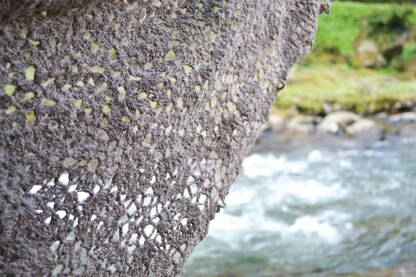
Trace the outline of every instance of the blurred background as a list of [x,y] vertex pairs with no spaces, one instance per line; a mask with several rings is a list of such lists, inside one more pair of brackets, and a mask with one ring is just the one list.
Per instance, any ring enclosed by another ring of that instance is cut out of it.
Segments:
[[331,15],[321,15],[315,47],[311,55],[302,59],[290,75],[286,87],[276,99],[270,120],[264,127],[256,145],[243,163],[241,174],[226,200],[227,207],[212,220],[208,237],[197,247],[187,264],[182,277],[318,276],[416,276],[416,1],[378,0],[338,1],[332,4]]

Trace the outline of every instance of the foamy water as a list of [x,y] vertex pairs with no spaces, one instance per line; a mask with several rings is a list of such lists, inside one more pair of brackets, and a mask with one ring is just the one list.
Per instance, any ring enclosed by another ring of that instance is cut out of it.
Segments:
[[183,276],[312,276],[329,276],[359,272],[376,268],[390,267],[397,263],[416,260],[416,184],[416,145],[410,143],[397,146],[385,143],[368,150],[333,150],[316,148],[306,145],[300,148],[266,151],[253,154],[246,158],[242,166],[242,174],[231,190],[226,200],[227,208],[218,214],[211,224],[209,234],[203,243],[196,248],[188,263]]

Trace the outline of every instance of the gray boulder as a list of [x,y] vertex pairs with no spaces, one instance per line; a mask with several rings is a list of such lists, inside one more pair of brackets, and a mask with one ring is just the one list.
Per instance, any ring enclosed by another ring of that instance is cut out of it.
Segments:
[[346,133],[351,136],[360,141],[368,143],[374,142],[379,140],[382,139],[383,133],[382,127],[372,120],[368,119],[362,119],[346,127]]
[[346,111],[337,111],[326,116],[323,120],[318,126],[317,128],[317,132],[323,134],[339,134],[343,133],[343,132],[347,126],[356,122],[362,118],[358,115],[354,113]]

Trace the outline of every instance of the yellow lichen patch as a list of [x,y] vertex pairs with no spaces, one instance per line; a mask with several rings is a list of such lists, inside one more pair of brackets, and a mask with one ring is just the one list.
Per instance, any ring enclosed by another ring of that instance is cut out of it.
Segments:
[[34,98],[35,96],[34,92],[29,92],[25,93],[24,99],[26,100],[30,100]]
[[176,102],[178,108],[183,108],[183,100],[181,97],[177,99]]
[[139,100],[142,100],[147,98],[148,94],[145,92],[141,92],[138,97]]
[[84,83],[81,79],[81,81],[79,81],[75,84],[80,88],[83,88],[84,87]]
[[4,88],[6,95],[11,96],[13,95],[16,89],[16,86],[10,84],[6,84]]
[[111,111],[111,109],[109,105],[103,105],[102,112],[106,114],[110,113]]
[[90,49],[92,53],[96,53],[98,52],[100,48],[99,44],[92,42],[91,45]]
[[221,81],[217,80],[215,84],[215,89],[217,90],[221,90],[223,87],[223,83],[222,85]]
[[42,13],[41,11],[41,15],[44,17],[48,16],[47,15],[47,11],[43,11]]
[[208,102],[204,105],[204,109],[208,111],[209,109],[210,111],[210,103]]
[[106,82],[105,82],[98,88],[97,88],[96,92],[99,93],[100,93],[106,90],[108,86]]
[[12,105],[8,107],[6,111],[6,114],[10,114],[15,112],[17,109],[15,106]]
[[189,48],[192,50],[195,50],[197,48],[198,44],[196,43],[192,43]]
[[167,61],[172,61],[176,59],[176,55],[174,51],[173,50],[169,50],[165,55],[164,60]]
[[11,63],[6,63],[6,69],[10,69],[11,67]]
[[156,116],[158,116],[163,110],[163,108],[161,107],[157,109],[156,112]]
[[181,45],[180,44],[180,42],[175,40],[176,41],[172,41],[172,45],[175,46]]
[[175,79],[177,78],[171,77],[169,79],[172,83],[176,83],[177,80]]
[[94,73],[104,73],[105,71],[106,70],[102,67],[97,65],[98,66],[95,66],[91,67],[91,71]]
[[201,90],[201,86],[200,85],[196,85],[195,88],[195,92],[200,92]]
[[156,108],[157,106],[157,102],[153,101],[150,101],[150,104],[151,108]]
[[121,76],[121,72],[117,71],[115,71],[112,73],[112,77],[115,78],[119,78]]
[[70,91],[68,90],[72,87],[71,86],[70,84],[65,84],[62,88],[61,90],[64,92]]
[[109,22],[112,22],[114,20],[115,16],[114,14],[110,14],[107,19],[108,19]]
[[105,118],[101,120],[101,126],[106,128],[107,127],[109,126],[109,123],[107,119]]
[[166,106],[166,112],[170,113],[171,112],[173,108],[173,104],[171,103],[170,102],[168,106]]
[[75,102],[77,108],[81,108],[83,101],[82,99],[77,99]]
[[142,8],[139,15],[139,19],[140,21],[144,21],[146,19],[147,15],[147,10],[146,8]]
[[36,115],[34,111],[29,111],[28,113],[27,111],[26,118],[26,123],[29,125],[33,125],[36,121]]
[[170,97],[171,97],[172,93],[172,91],[173,90],[169,89],[167,91],[167,96]]
[[38,46],[40,43],[40,41],[36,40],[29,40],[30,44],[34,46]]
[[55,79],[56,78],[50,78],[48,79],[40,85],[44,88],[47,88],[50,84],[54,83]]
[[152,68],[153,67],[153,63],[149,62],[148,62],[144,64],[143,68],[146,70],[148,70]]
[[16,73],[13,72],[9,73],[9,79],[12,79],[15,74]]
[[43,98],[41,102],[43,104],[41,105],[48,106],[54,106],[56,103],[57,102],[51,99],[45,98]]
[[216,5],[213,9],[214,12],[218,12],[220,9],[221,8],[217,6]]
[[81,56],[81,51],[78,51],[75,55],[76,58],[80,58]]
[[258,77],[261,78],[263,78],[265,74],[263,69],[260,69],[258,73]]
[[189,65],[183,65],[184,72],[188,74],[188,73],[192,72],[193,68]]
[[88,83],[90,86],[95,86],[95,82],[93,78],[91,78],[93,77],[89,78]]
[[91,38],[91,34],[88,32],[87,32],[83,35],[83,39],[90,39]]
[[91,114],[92,110],[92,108],[85,108],[84,111],[87,115],[90,114]]
[[112,61],[116,60],[117,58],[117,53],[115,48],[111,48],[109,52],[110,58]]
[[125,91],[124,87],[118,87],[117,90],[119,94],[119,100],[121,100],[125,99],[126,95],[126,91]]
[[109,102],[113,100],[114,98],[110,96],[106,95],[105,98],[106,101]]
[[164,87],[164,83],[162,82],[161,82],[157,84],[157,88],[162,89]]
[[25,73],[25,78],[29,81],[33,81],[35,76],[36,70],[36,68],[32,66],[30,66],[26,68]]
[[122,119],[122,121],[126,123],[130,123],[130,121],[129,117],[125,116],[123,116]]

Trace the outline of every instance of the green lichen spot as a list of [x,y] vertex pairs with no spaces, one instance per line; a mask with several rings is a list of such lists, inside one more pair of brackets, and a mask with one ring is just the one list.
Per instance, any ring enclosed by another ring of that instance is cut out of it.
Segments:
[[139,101],[140,100],[146,99],[148,95],[146,94],[148,93],[142,92],[141,92],[138,97]]
[[117,71],[115,71],[112,73],[112,77],[115,78],[119,78],[121,76],[121,72]]
[[100,47],[97,43],[92,42],[91,45],[90,49],[92,53],[97,53],[99,51]]
[[6,111],[6,114],[10,114],[15,112],[17,109],[15,106],[12,105],[8,107]]
[[34,111],[29,111],[26,115],[26,123],[29,125],[33,125],[36,121],[36,116]]
[[190,73],[191,71],[192,73],[193,68],[189,65],[183,65],[183,68],[186,74]]
[[109,125],[109,123],[107,119],[103,119],[102,121],[101,119],[101,125],[104,127],[108,127]]
[[180,44],[180,42],[175,40],[176,41],[172,41],[172,45],[175,46],[181,45]]
[[167,91],[167,96],[170,97],[171,97],[172,93],[172,91],[173,90],[169,89]]
[[215,96],[211,98],[211,108],[214,107],[215,107],[215,106],[218,102],[217,96],[216,98]]
[[13,95],[16,89],[16,86],[8,84],[4,86],[4,88],[6,95],[11,96]]
[[215,6],[213,9],[214,12],[218,12],[220,9],[220,7]]
[[93,78],[91,78],[93,77],[89,78],[88,83],[90,86],[95,86],[95,82]]
[[87,115],[92,113],[92,108],[85,108],[84,111]]
[[162,109],[161,107],[157,109],[156,112],[156,116],[157,116],[163,111],[163,107]]
[[177,99],[176,102],[178,107],[181,108],[183,107],[183,100],[181,97]]
[[40,41],[36,40],[30,40],[30,43],[34,46],[38,46],[40,43]]
[[195,88],[195,92],[200,92],[201,90],[201,86],[200,85],[196,85]]
[[140,21],[144,21],[146,19],[147,15],[147,10],[146,8],[142,8],[139,15],[139,19]]
[[171,112],[173,108],[173,104],[171,102],[166,108],[166,112],[169,113]]
[[143,68],[146,70],[148,70],[152,68],[153,67],[153,63],[149,62],[148,62],[144,64]]
[[77,162],[77,160],[73,159],[75,158],[69,157],[65,159],[64,158],[63,165],[66,168],[76,164]]
[[103,105],[102,112],[106,114],[110,113],[111,111],[111,109],[109,105]]
[[50,84],[54,83],[55,79],[56,78],[50,78],[48,79],[40,85],[44,88],[47,88]]
[[259,78],[263,78],[265,74],[264,70],[262,69],[260,69],[258,73]]
[[89,171],[95,171],[99,164],[99,161],[96,159],[92,159],[88,164],[87,166]]
[[71,86],[70,84],[65,84],[62,88],[61,90],[64,92],[70,91],[68,90],[72,87]]
[[83,36],[84,39],[90,39],[91,38],[91,34],[88,32],[86,32]]
[[48,106],[54,106],[56,103],[57,102],[51,99],[45,98],[43,98],[41,103],[43,104],[41,105]]
[[24,99],[26,100],[30,100],[34,98],[35,96],[34,92],[29,92],[25,93]]
[[126,95],[126,91],[125,91],[124,87],[118,87],[117,90],[119,94],[119,100],[123,100],[124,99]]
[[6,69],[10,69],[11,67],[11,63],[6,63]]
[[230,112],[235,112],[236,110],[236,106],[233,102],[229,101],[228,103],[227,101],[227,107]]
[[233,83],[233,75],[227,75],[225,81],[226,84],[230,84]]
[[82,99],[77,99],[75,102],[77,108],[81,108],[83,101]]
[[35,67],[31,66],[30,66],[26,68],[25,72],[25,76],[28,81],[33,81],[35,76],[36,71]]
[[109,52],[110,52],[110,59],[113,61],[117,59],[117,54],[115,48],[111,48]]
[[130,75],[129,78],[130,81],[139,81],[142,79],[139,77],[135,77],[137,76]]
[[141,114],[142,113],[138,110],[135,110],[135,114],[136,118],[140,118]]
[[98,88],[97,88],[96,92],[99,93],[100,93],[106,90],[108,86],[106,82],[105,82]]
[[75,84],[80,88],[83,88],[84,87],[84,83],[81,79],[81,81],[79,81]]
[[156,108],[157,106],[157,102],[153,101],[150,101],[150,104],[151,108]]
[[123,116],[122,119],[122,121],[126,123],[130,123],[130,121],[129,117],[125,116]]
[[104,73],[105,71],[106,70],[102,67],[97,65],[98,66],[95,66],[91,67],[91,71],[95,73]]
[[174,51],[173,50],[169,50],[166,54],[164,59],[166,60],[164,61],[172,61],[176,59],[176,55]]
[[26,39],[27,37],[28,31],[25,29],[23,29],[20,33],[22,37]]

